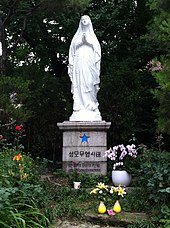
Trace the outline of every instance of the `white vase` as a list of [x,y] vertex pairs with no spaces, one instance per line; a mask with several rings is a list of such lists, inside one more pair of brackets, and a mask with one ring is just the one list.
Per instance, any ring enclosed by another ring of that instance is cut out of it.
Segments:
[[129,186],[131,182],[132,178],[132,177],[127,171],[121,170],[113,170],[112,173],[112,181],[115,186],[121,185],[124,186]]

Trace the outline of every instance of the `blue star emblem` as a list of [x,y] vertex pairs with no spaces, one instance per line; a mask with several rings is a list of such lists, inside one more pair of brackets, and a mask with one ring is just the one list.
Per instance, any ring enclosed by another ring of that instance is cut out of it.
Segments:
[[85,135],[87,134],[82,135],[84,136],[80,136],[80,137],[82,141],[82,143],[85,142],[89,143],[88,142],[88,138],[90,137]]

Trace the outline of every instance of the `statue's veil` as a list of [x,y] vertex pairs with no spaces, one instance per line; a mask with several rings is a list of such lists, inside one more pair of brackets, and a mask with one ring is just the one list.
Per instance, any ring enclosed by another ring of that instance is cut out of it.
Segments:
[[74,45],[76,42],[80,37],[80,36],[82,37],[83,32],[81,20],[84,16],[88,17],[89,21],[88,30],[86,31],[87,35],[87,36],[91,37],[91,38],[93,41],[93,46],[94,50],[96,53],[95,57],[96,61],[94,62],[96,62],[100,61],[101,55],[101,48],[98,40],[94,32],[92,23],[90,17],[87,15],[83,15],[80,20],[78,29],[77,30],[75,34],[72,39],[69,52],[69,64],[72,65],[73,65],[73,56],[76,50],[74,46]]
[[83,34],[82,26],[81,21],[82,17],[86,16],[87,18],[88,16],[89,22],[88,31],[87,32],[93,37],[97,39],[97,38],[94,32],[92,23],[90,17],[87,15],[83,15],[80,20],[78,29],[77,30],[73,38],[73,43],[75,39],[76,40],[79,36],[79,35]]

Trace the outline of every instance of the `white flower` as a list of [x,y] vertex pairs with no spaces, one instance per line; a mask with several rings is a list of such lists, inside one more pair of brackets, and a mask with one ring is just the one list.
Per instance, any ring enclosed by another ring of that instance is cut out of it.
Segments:
[[112,195],[114,191],[113,190],[112,188],[110,191],[110,192]]

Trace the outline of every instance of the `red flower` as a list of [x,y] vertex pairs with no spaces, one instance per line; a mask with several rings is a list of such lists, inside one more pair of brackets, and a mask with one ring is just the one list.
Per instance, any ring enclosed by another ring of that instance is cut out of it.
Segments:
[[23,125],[17,125],[15,128],[16,131],[20,131],[23,130]]
[[22,156],[19,154],[13,157],[13,162],[14,160],[18,161],[22,159]]

